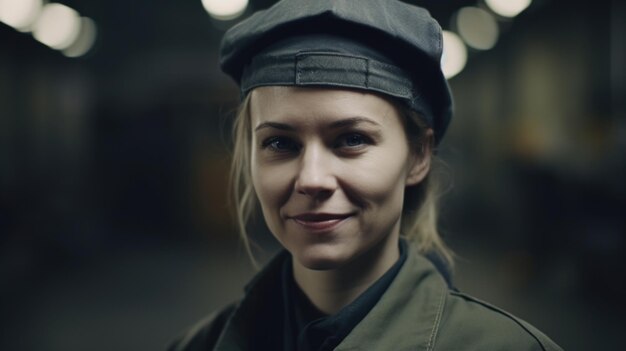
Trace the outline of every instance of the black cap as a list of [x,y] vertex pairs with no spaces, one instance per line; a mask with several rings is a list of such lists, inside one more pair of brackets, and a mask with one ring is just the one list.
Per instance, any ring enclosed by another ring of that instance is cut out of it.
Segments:
[[395,0],[282,0],[266,10],[261,10],[229,29],[223,38],[220,50],[220,65],[223,71],[232,77],[240,86],[242,97],[255,87],[272,85],[325,86],[355,88],[378,92],[397,98],[422,115],[434,131],[436,143],[440,141],[452,116],[452,98],[445,78],[441,70],[442,41],[441,28],[425,9]]

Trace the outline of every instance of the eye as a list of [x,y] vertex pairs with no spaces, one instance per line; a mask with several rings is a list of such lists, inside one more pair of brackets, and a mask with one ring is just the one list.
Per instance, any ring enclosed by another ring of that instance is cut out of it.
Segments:
[[336,147],[357,148],[371,143],[371,139],[364,135],[357,133],[350,133],[341,136],[338,140]]
[[289,138],[285,137],[271,137],[263,141],[262,145],[261,145],[263,149],[268,149],[271,151],[281,153],[290,152],[294,152],[299,150],[299,146],[296,142]]

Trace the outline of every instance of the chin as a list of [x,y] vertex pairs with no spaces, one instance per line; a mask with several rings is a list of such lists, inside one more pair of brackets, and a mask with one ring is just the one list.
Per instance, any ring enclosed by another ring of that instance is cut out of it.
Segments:
[[335,261],[331,260],[317,259],[312,260],[299,260],[300,264],[304,267],[311,270],[323,271],[335,269],[342,266]]
[[322,247],[314,247],[312,248],[308,248],[299,252],[292,252],[293,258],[299,262],[304,267],[313,270],[330,270],[339,268],[346,264],[349,260],[349,256],[346,252],[342,252],[336,248]]

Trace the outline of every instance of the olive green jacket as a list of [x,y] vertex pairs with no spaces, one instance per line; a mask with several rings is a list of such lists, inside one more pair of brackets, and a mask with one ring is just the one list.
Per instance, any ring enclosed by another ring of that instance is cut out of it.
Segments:
[[[518,350],[562,350],[558,345],[528,323],[484,302],[462,293],[450,290],[443,278],[429,260],[417,253],[409,244],[407,260],[379,301],[364,318],[334,350],[340,351],[355,350]],[[229,307],[206,318],[171,346],[170,351],[218,350],[222,351],[255,350],[254,345],[249,345],[246,336],[258,319],[248,314],[250,301],[256,301],[254,286],[239,304]],[[270,276],[280,276],[279,264],[270,264],[252,284],[257,285]]]

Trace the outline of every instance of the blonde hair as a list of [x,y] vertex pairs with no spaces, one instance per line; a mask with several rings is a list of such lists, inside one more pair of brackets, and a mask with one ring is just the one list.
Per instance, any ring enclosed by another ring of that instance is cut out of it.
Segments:
[[391,101],[397,109],[404,123],[406,133],[410,147],[422,157],[431,154],[431,169],[426,177],[418,184],[405,189],[401,228],[401,232],[406,239],[414,243],[420,253],[435,253],[449,269],[454,267],[454,255],[452,251],[444,242],[439,232],[438,227],[439,200],[441,192],[441,177],[436,173],[438,165],[438,160],[434,155],[435,142],[423,117],[415,111],[400,102]]
[[[437,228],[439,189],[438,181],[431,170],[426,178],[417,185],[406,188],[405,192],[401,228],[402,235],[408,240],[415,244],[420,253],[435,253],[450,269],[453,265],[453,254],[442,239]],[[251,178],[251,144],[252,136],[250,112],[250,94],[248,94],[241,103],[236,113],[232,131],[234,148],[230,174],[232,196],[238,229],[247,252],[256,267],[257,263],[252,252],[251,242],[247,232],[247,225],[257,210],[258,204]],[[434,146],[433,138],[428,132],[428,127],[421,116],[398,101],[388,100],[395,106],[403,120],[409,145],[421,155],[433,152]]]

